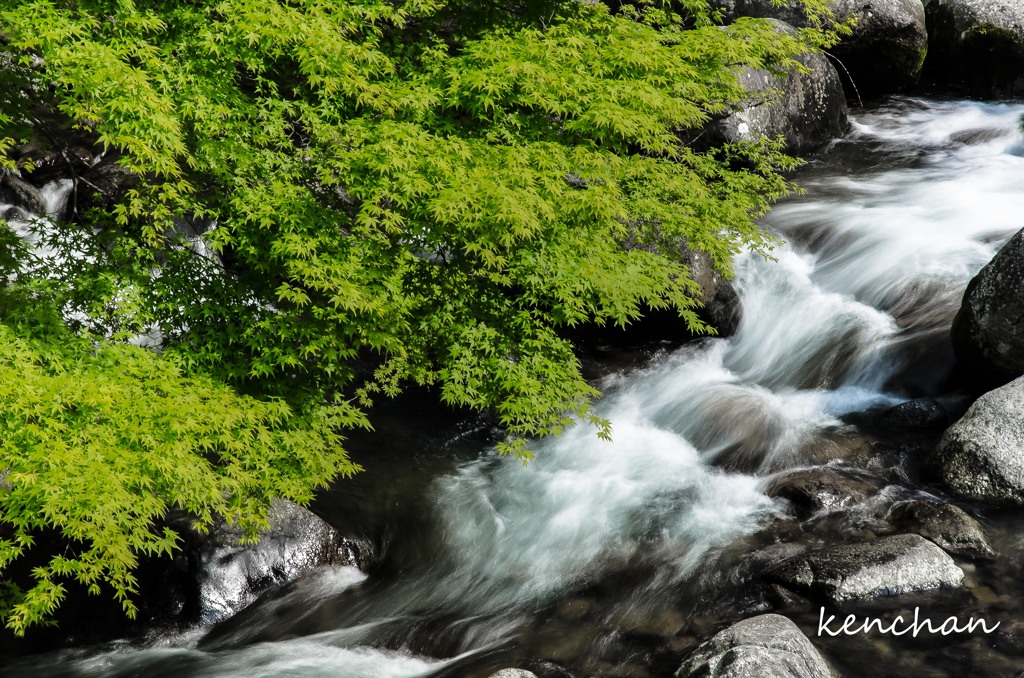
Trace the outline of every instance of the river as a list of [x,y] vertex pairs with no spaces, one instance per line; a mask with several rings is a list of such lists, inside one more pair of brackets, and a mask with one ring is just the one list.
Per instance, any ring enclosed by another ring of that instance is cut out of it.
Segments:
[[[967,282],[1024,223],[1024,105],[902,98],[852,114],[852,132],[806,164],[796,177],[806,192],[778,204],[763,222],[784,241],[768,259],[745,252],[734,263],[744,316],[735,336],[645,352],[640,365],[624,365],[601,380],[600,413],[614,422],[613,442],[602,442],[585,426],[533,446],[537,458],[528,466],[497,456],[471,432],[458,438],[409,433],[430,423],[392,413],[403,434],[353,445],[354,458],[369,467],[365,478],[346,481],[317,505],[332,522],[358,524],[384,545],[383,564],[368,575],[344,568],[320,574],[261,601],[222,626],[19,659],[4,675],[61,676],[206,676],[485,677],[498,667],[531,665],[538,675],[646,677],[672,674],[686,650],[725,623],[771,609],[771,602],[752,584],[760,550],[771,544],[830,542],[856,533],[849,520],[839,527],[799,524],[788,504],[765,493],[773,477],[788,469],[828,464],[861,469],[885,480],[880,502],[908,496],[941,497],[941,490],[920,479],[920,462],[904,443],[866,432],[860,424],[873,413],[913,398],[934,397],[954,412],[962,405],[947,334]],[[857,645],[851,655],[837,643],[821,645],[837,668],[856,671],[866,660],[882,663],[870,675],[963,675],[945,646],[879,643]],[[989,515],[995,541],[1016,545],[1015,516]],[[997,591],[1012,577],[1007,565],[974,574],[974,585]],[[1003,659],[971,648],[975,672]],[[818,608],[791,613],[810,635]],[[1001,604],[1003,618],[1024,619],[1018,608]],[[348,514],[360,505],[377,507],[358,519]]]

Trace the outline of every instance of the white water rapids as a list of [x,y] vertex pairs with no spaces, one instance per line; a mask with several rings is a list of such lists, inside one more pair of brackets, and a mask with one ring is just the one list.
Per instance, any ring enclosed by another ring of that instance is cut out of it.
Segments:
[[[150,645],[47,655],[18,663],[19,670],[36,675],[349,676],[407,677],[437,673],[447,662],[418,655],[401,640],[426,619],[456,633],[449,656],[496,646],[563,592],[583,588],[640,559],[650,572],[642,578],[637,598],[657,597],[658,587],[683,584],[698,592],[722,553],[786,508],[763,494],[765,477],[773,471],[823,462],[841,455],[842,415],[926,395],[942,396],[939,385],[951,366],[945,337],[967,282],[1024,223],[1024,141],[1020,129],[1024,105],[900,100],[880,109],[855,115],[851,135],[801,173],[806,195],[777,205],[765,223],[787,240],[770,261],[747,254],[735,262],[744,318],[736,336],[688,345],[640,372],[608,379],[599,412],[614,422],[613,442],[601,442],[584,426],[535,446],[536,458],[528,467],[487,454],[437,481],[433,493],[441,542],[418,570],[331,606],[330,601],[372,583],[338,578],[307,584],[301,604],[265,604],[266,614],[250,616],[252,626],[278,624],[285,629],[270,635],[240,630],[210,649],[195,649],[199,633],[163,638]],[[606,614],[619,618],[631,613],[628,598]]]

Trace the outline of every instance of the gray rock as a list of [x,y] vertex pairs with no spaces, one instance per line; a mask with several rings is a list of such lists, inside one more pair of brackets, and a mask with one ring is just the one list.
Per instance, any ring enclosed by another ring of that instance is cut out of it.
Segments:
[[960,310],[953,322],[952,339],[955,353],[959,361],[974,372],[990,379],[1005,382],[1024,374],[1024,298],[1024,229],[1013,236],[984,268],[972,279],[965,292]]
[[702,307],[697,314],[717,331],[717,336],[726,337],[733,335],[738,327],[741,317],[741,302],[733,281],[715,269],[708,253],[693,250],[684,246],[679,253],[680,260],[688,266],[693,280],[699,285]]
[[47,207],[45,199],[39,190],[14,174],[2,174],[0,178],[0,202],[19,207],[34,215],[44,215]]
[[956,588],[963,585],[964,573],[945,552],[933,543],[916,534],[902,534],[859,544],[845,545],[810,553],[782,563],[767,574],[768,578],[796,591],[805,591],[838,602],[908,594],[944,588]]
[[674,675],[678,678],[832,678],[836,675],[828,663],[795,624],[785,617],[774,614],[766,614],[739,622],[717,634],[699,646]]
[[[750,93],[750,97],[738,110],[709,124],[693,143],[699,148],[743,141],[754,141],[766,136],[772,138],[779,136],[784,138],[787,152],[796,155],[812,152],[845,132],[847,125],[847,111],[846,100],[838,73],[823,54],[805,54],[798,59],[809,71],[805,73],[793,71],[781,77],[765,70],[747,68],[741,71],[739,78],[742,85]],[[777,28],[780,33],[791,33],[794,28],[777,20]]]
[[[928,42],[925,12],[922,0],[831,0],[830,7],[837,19],[846,20],[852,17],[856,20],[852,33],[828,51],[839,61],[848,95],[870,97],[902,91],[917,84],[927,52]],[[775,18],[796,26],[806,26],[810,23],[801,6],[793,0],[777,6],[772,0],[714,0],[713,4],[724,11],[724,19],[731,21],[740,16]]]
[[975,499],[1024,505],[1024,376],[1002,387],[986,393],[974,403],[963,417],[946,431],[937,447],[935,459],[942,477],[948,486],[962,496]]
[[933,84],[962,88],[977,96],[996,97],[1016,97],[1024,94],[1024,4],[1016,0],[924,0],[929,36],[929,54],[926,65],[926,78]]
[[537,678],[536,674],[523,669],[507,668],[490,675],[489,678]]
[[267,589],[295,579],[325,565],[364,565],[369,555],[367,546],[346,538],[313,513],[289,501],[275,500],[270,511],[270,528],[256,544],[238,544],[242,535],[239,529],[221,524],[202,539],[195,576],[198,586],[199,618],[204,623],[212,623],[224,619],[247,605]]
[[955,505],[923,500],[913,500],[895,503],[889,511],[885,519],[897,529],[912,531],[928,539],[950,553],[970,558],[992,558],[995,554],[988,542],[983,529],[977,521]]

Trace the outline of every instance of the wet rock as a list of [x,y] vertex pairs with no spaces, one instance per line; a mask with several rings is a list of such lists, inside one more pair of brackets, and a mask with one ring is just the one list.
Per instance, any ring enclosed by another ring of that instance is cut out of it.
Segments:
[[957,506],[926,500],[902,501],[892,506],[886,518],[892,525],[898,529],[914,532],[933,542],[948,552],[969,558],[990,558],[995,555],[987,540],[981,525],[974,519]]
[[511,668],[507,668],[498,671],[490,676],[489,678],[537,678],[536,674],[523,669]]
[[949,415],[943,406],[936,400],[929,398],[920,398],[899,404],[881,412],[877,423],[884,428],[898,430],[914,429],[919,430],[941,429],[950,423]]
[[880,489],[883,483],[879,480],[857,469],[825,466],[816,468],[789,471],[778,474],[768,481],[765,492],[768,496],[782,498],[791,502],[802,519],[820,511],[831,511],[857,504]]
[[698,647],[676,672],[676,678],[714,677],[719,678],[833,678],[835,674],[828,663],[795,624],[785,617],[774,614],[766,614],[741,621],[722,631]]
[[[838,20],[846,20],[852,17],[856,20],[852,33],[828,51],[841,63],[842,79],[849,96],[875,97],[906,90],[917,83],[927,54],[928,40],[925,12],[922,0],[832,0],[829,5]],[[772,0],[715,0],[714,5],[724,10],[726,20],[731,21],[740,16],[776,18],[795,26],[811,25],[806,14],[797,2],[791,0],[779,6]]]
[[935,462],[944,481],[953,490],[964,497],[1003,503],[1024,504],[1024,385],[1024,376],[1002,387],[984,394],[970,408],[965,415],[945,432],[936,449]]
[[929,38],[929,50],[925,68],[925,78],[929,83],[962,89],[976,96],[991,97],[1016,97],[1024,94],[1024,4],[1016,0],[924,0]]
[[[757,140],[766,136],[772,138],[779,136],[784,138],[787,152],[798,155],[814,151],[845,132],[847,125],[847,105],[839,75],[823,54],[805,54],[797,59],[809,70],[805,74],[793,71],[782,77],[765,70],[747,68],[740,72],[739,80],[751,96],[738,110],[709,124],[692,142],[697,148],[712,147],[726,143]],[[786,23],[775,21],[779,33],[791,33],[795,30]]]
[[197,564],[193,573],[198,591],[198,617],[204,624],[220,621],[244,607],[269,588],[295,579],[325,565],[349,565],[364,566],[370,554],[368,545],[344,537],[315,514],[289,501],[276,500],[270,510],[270,528],[256,544],[239,545],[242,533],[236,528],[222,524],[203,537],[192,537],[197,543],[192,548],[196,556]]
[[814,552],[782,563],[767,574],[767,578],[797,591],[805,591],[833,602],[840,602],[906,594],[944,588],[957,588],[963,585],[964,573],[945,552],[933,543],[916,534],[905,534],[880,539],[870,542],[842,546]]
[[953,346],[958,361],[970,371],[997,382],[1002,383],[1024,374],[1024,324],[1020,323],[1024,315],[1024,229],[1012,237],[986,266],[972,279],[965,292],[960,310],[954,320],[952,331]]
[[45,214],[47,206],[45,199],[39,190],[14,174],[2,174],[0,178],[0,202],[19,207],[32,214],[39,215]]

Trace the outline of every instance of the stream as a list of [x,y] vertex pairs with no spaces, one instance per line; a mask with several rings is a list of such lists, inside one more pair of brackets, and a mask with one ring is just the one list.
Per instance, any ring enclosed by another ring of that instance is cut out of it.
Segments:
[[[613,441],[602,442],[585,426],[532,446],[537,458],[528,465],[496,456],[472,423],[435,423],[428,414],[385,408],[376,437],[353,437],[352,456],[368,470],[321,497],[315,509],[340,528],[368,534],[381,544],[381,562],[366,575],[350,567],[324,571],[265,597],[220,626],[14,659],[2,673],[14,676],[299,676],[485,678],[499,668],[522,665],[544,676],[643,678],[673,674],[687,650],[730,622],[777,608],[795,620],[844,675],[903,676],[1013,675],[1014,657],[979,640],[817,639],[817,607],[782,608],[755,580],[769,546],[821,544],[859,538],[888,503],[911,496],[950,501],[922,470],[922,458],[934,437],[879,432],[866,425],[874,414],[913,398],[934,397],[956,416],[967,404],[957,385],[947,334],[967,282],[1024,223],[1024,105],[899,98],[876,108],[853,111],[851,133],[805,165],[796,178],[806,192],[778,204],[763,222],[784,241],[768,259],[745,252],[734,263],[744,317],[734,337],[647,348],[602,377],[599,413],[613,421]],[[994,563],[968,566],[970,594],[931,601],[947,615],[969,610],[1024,625],[1020,565],[1024,542],[1018,514],[959,504],[983,521],[1000,556]],[[798,522],[790,504],[765,492],[783,470],[826,465],[858,469],[879,479],[883,489],[866,504],[835,515]],[[882,602],[894,615],[907,601]]]

